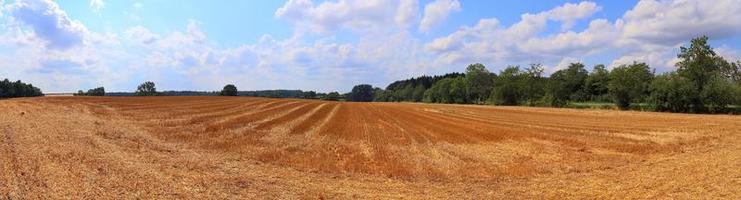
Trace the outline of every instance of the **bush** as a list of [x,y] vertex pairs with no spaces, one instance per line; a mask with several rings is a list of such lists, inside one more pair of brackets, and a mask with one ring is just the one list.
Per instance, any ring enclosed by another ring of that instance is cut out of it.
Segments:
[[657,111],[682,112],[691,112],[695,109],[691,106],[692,102],[691,96],[697,92],[695,89],[693,84],[687,79],[678,75],[679,74],[673,72],[656,76],[649,88],[650,91],[649,102],[651,109]]
[[726,112],[729,105],[735,103],[737,96],[734,94],[736,91],[733,84],[727,79],[721,78],[723,77],[716,76],[709,81],[707,85],[705,85],[704,89],[700,94],[701,98],[704,100],[703,104],[707,107],[707,111],[711,113],[719,113]]

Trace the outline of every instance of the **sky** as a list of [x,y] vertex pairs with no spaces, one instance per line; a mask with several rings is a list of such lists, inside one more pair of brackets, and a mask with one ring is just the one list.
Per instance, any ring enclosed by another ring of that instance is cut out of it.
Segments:
[[532,63],[542,63],[548,75],[574,62],[582,62],[590,68],[597,64],[604,64],[610,68],[635,62],[646,62],[658,73],[673,71],[680,45],[685,47],[691,38],[706,35],[718,54],[732,61],[741,59],[741,0],[611,1],[548,1],[534,0],[488,1],[466,0],[348,0],[320,1],[316,0],[260,1],[226,0],[219,1],[181,0],[168,1],[112,0],[0,0],[0,77],[32,83],[46,92],[71,92],[103,86],[108,91],[133,91],[143,81],[154,81],[159,90],[219,90],[226,84],[234,84],[241,90],[293,89],[348,92],[355,84],[369,84],[382,88],[394,81],[422,75],[439,75],[451,72],[463,72],[468,64],[483,63],[490,71],[497,72],[511,65],[527,66]]

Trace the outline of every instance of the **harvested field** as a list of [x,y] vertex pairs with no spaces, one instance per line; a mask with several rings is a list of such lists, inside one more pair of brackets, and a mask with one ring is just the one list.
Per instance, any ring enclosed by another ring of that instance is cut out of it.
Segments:
[[35,198],[56,199],[103,198],[153,198],[157,199],[208,198],[399,198],[425,199],[434,198],[598,198],[741,199],[741,120],[741,116],[701,115],[595,110],[398,103],[359,103],[239,97],[43,97],[0,101],[0,199]]

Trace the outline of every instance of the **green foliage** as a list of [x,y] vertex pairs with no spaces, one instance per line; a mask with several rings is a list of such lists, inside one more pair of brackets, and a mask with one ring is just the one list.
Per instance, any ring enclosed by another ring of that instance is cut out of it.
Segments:
[[654,111],[689,112],[693,111],[691,104],[691,100],[690,96],[694,95],[697,92],[692,83],[686,78],[679,76],[676,72],[672,72],[656,76],[649,87],[650,92],[650,96],[648,101]]
[[527,105],[539,105],[542,98],[545,92],[546,79],[542,76],[544,69],[542,65],[537,63],[535,64],[531,64],[525,71],[525,73],[522,79],[521,92],[521,100],[522,104]]
[[238,90],[236,86],[232,84],[229,84],[225,85],[220,93],[221,96],[238,96]]
[[152,81],[147,81],[138,86],[137,91],[134,93],[138,96],[157,96],[158,94],[158,92],[156,90],[155,83],[151,82]]
[[433,84],[431,88],[426,91],[425,94],[424,101],[426,102],[437,103],[451,103],[452,101],[449,95],[450,93],[451,86],[454,79],[455,78],[445,78],[443,79],[438,81],[434,84]]
[[341,99],[341,95],[337,92],[331,92],[319,98],[323,100],[334,101],[339,101]]
[[494,87],[490,96],[489,101],[491,104],[498,105],[519,105],[524,92],[524,86],[523,82],[525,74],[520,71],[519,66],[510,66],[501,71],[498,77],[494,82]]
[[[681,47],[678,56],[680,60],[677,64],[677,73],[681,76],[686,78],[693,84],[694,88],[698,93],[692,94],[690,97],[694,112],[704,112],[709,111],[705,106],[705,100],[702,95],[703,94],[709,95],[714,92],[705,92],[706,86],[717,76],[722,75],[721,70],[729,64],[721,57],[717,55],[711,47],[707,43],[708,38],[705,36],[692,39],[691,42],[690,47]],[[715,107],[710,109],[714,111]]]
[[374,91],[372,86],[367,84],[360,84],[362,85],[357,85],[353,87],[352,91],[347,95],[347,99],[350,101],[361,102],[368,102],[373,101],[374,97]]
[[78,90],[78,92],[73,96],[104,96],[106,95],[105,88],[103,87],[97,87],[99,88],[90,89],[86,92],[81,91],[83,90]]
[[412,101],[415,102],[420,102],[423,100],[426,89],[427,88],[423,87],[425,86],[420,84],[415,87],[412,93]]
[[393,94],[391,91],[380,89],[382,88],[375,88],[374,91],[374,96],[373,101],[378,102],[384,102],[393,101]]
[[303,94],[303,98],[306,99],[315,99],[317,97],[317,93],[314,91],[308,91],[301,93]]
[[735,85],[731,81],[720,76],[715,76],[710,79],[708,83],[704,86],[703,90],[700,95],[704,102],[705,107],[707,108],[707,112],[714,113],[721,113],[726,111],[729,105],[735,103],[737,96]]
[[392,83],[387,86],[383,93],[375,93],[379,95],[374,95],[374,102],[376,99],[386,101],[397,101],[395,102],[406,101],[418,102],[424,100],[424,95],[425,91],[431,87],[436,82],[445,78],[450,78],[463,77],[465,74],[457,73],[451,73],[440,76],[423,76],[404,80],[396,81]]
[[588,72],[584,69],[584,65],[580,63],[571,63],[568,68],[557,71],[551,75],[547,88],[547,92],[544,98],[546,104],[557,107],[561,107],[567,104],[571,100],[581,100],[586,99],[586,94],[583,89],[586,78],[588,76]]
[[644,63],[634,63],[630,65],[624,65],[617,67],[610,72],[610,80],[608,86],[609,92],[614,99],[617,105],[621,109],[629,109],[631,102],[645,100],[648,95],[649,88],[653,75],[650,71],[649,67]]
[[467,82],[463,77],[458,77],[454,79],[453,79],[450,85],[450,90],[448,95],[451,102],[448,103],[456,103],[461,104],[468,103]]
[[595,65],[593,70],[588,76],[585,81],[585,92],[588,96],[589,100],[594,101],[607,101],[611,100],[609,96],[609,91],[608,86],[610,79],[610,72],[604,67],[606,66],[599,64],[601,65]]
[[484,65],[479,63],[475,63],[468,66],[465,71],[465,80],[466,90],[469,94],[471,100],[475,103],[480,103],[484,100],[487,99],[491,91],[493,85],[491,73],[488,71]]
[[721,74],[726,78],[737,84],[741,84],[741,61],[735,61],[737,62],[729,63],[724,63],[722,67],[721,68]]
[[43,96],[43,94],[39,88],[35,87],[31,84],[26,84],[20,81],[12,82],[7,79],[2,80],[4,81],[0,81],[0,98],[28,97]]

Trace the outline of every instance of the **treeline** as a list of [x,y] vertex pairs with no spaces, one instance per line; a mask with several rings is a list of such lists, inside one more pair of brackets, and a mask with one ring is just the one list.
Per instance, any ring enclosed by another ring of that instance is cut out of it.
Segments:
[[714,51],[707,43],[708,38],[703,36],[692,40],[690,47],[681,47],[676,71],[656,75],[646,63],[635,62],[631,64],[618,66],[609,71],[604,65],[596,65],[590,73],[582,63],[572,63],[565,69],[558,70],[548,77],[543,76],[544,68],[539,64],[533,64],[527,67],[510,66],[497,73],[489,72],[483,64],[472,64],[467,67],[464,74],[455,73],[442,76],[426,76],[393,82],[386,89],[376,88],[369,91],[370,85],[357,85],[346,95],[350,101],[367,101],[370,94],[373,101],[395,101],[472,104],[517,105],[562,107],[574,102],[613,102],[619,109],[629,109],[637,107],[657,111],[704,113],[720,113],[729,111],[729,106],[741,105],[741,62],[728,62],[718,55]]
[[83,90],[78,90],[78,92],[72,95],[77,96],[104,96],[106,95],[105,88],[103,87],[99,87],[97,88],[90,89],[86,92],[81,91]]
[[[155,83],[150,81],[147,81],[138,86],[136,92],[115,92],[105,93],[103,87],[92,89],[87,92],[78,91],[79,96],[249,96],[256,97],[279,98],[296,98],[317,99],[332,95],[321,93],[317,93],[313,91],[291,90],[270,90],[248,91],[238,91],[237,87],[231,84],[226,85],[221,91],[157,91]],[[326,99],[329,100],[339,100],[339,96],[335,99]],[[87,95],[89,94],[97,94],[95,95]]]
[[19,80],[13,82],[7,79],[0,82],[0,98],[28,97],[43,96],[42,92],[39,88],[35,87],[31,84],[24,83]]

